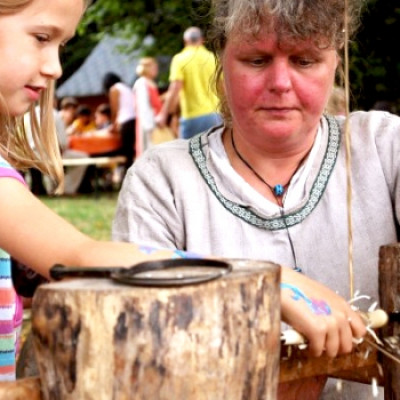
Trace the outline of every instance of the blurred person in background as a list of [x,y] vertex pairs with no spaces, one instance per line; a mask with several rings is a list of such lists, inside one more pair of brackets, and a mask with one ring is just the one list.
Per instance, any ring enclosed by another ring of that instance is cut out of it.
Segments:
[[79,104],[78,100],[74,97],[66,97],[60,100],[60,107],[58,113],[64,123],[66,128],[70,126],[74,120],[76,115],[76,111],[79,105]]
[[184,33],[183,37],[185,46],[183,50],[174,56],[171,63],[169,79],[170,83],[162,109],[157,118],[157,123],[161,126],[165,126],[169,113],[179,101],[181,114],[180,123],[180,138],[188,139],[196,134],[206,130],[222,122],[217,110],[218,100],[214,90],[212,88],[212,80],[215,73],[216,63],[214,55],[203,45],[204,41],[202,31],[197,27],[190,27]]
[[122,144],[121,152],[126,158],[126,162],[125,166],[126,170],[132,165],[135,157],[135,134],[136,116],[133,89],[126,84],[122,82],[120,76],[112,72],[108,72],[103,79],[103,86],[104,92],[108,95],[111,112],[112,131],[120,135]]
[[155,58],[148,57],[140,59],[137,67],[136,72],[139,77],[134,84],[133,89],[135,97],[136,113],[136,157],[140,156],[152,143],[152,135],[156,126],[155,117],[161,110],[162,104],[157,85],[155,81],[158,74],[158,64]]

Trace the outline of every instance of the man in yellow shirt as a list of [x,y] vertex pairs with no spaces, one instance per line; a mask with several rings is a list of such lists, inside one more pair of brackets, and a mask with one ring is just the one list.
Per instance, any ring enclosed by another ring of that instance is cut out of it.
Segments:
[[190,27],[184,33],[183,37],[185,46],[183,50],[174,56],[171,63],[169,79],[170,83],[162,109],[156,119],[157,123],[162,126],[165,125],[169,110],[179,101],[181,114],[180,125],[180,137],[187,139],[218,124],[222,121],[217,111],[218,100],[214,91],[212,81],[216,67],[214,55],[204,47],[202,31],[197,27]]

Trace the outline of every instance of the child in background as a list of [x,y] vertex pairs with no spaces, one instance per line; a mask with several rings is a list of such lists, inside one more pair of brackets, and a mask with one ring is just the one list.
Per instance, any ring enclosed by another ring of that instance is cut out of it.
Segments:
[[157,85],[155,81],[158,74],[158,64],[155,58],[149,57],[141,58],[135,72],[139,77],[134,84],[133,89],[135,97],[136,113],[136,157],[140,156],[152,143],[152,135],[156,126],[155,117],[160,111],[162,107],[162,103],[159,94]]
[[72,97],[64,97],[60,102],[60,109],[58,112],[65,125],[65,128],[67,128],[71,125],[75,118],[77,108],[78,108],[79,104],[78,100],[76,98]]
[[96,109],[94,119],[95,125],[97,130],[99,130],[107,128],[111,126],[111,109],[108,103],[101,103]]
[[84,133],[92,131],[96,129],[95,123],[92,117],[92,112],[90,108],[86,105],[80,105],[77,109],[76,113],[76,117],[71,126],[67,128],[67,135],[73,135],[75,134],[80,135]]

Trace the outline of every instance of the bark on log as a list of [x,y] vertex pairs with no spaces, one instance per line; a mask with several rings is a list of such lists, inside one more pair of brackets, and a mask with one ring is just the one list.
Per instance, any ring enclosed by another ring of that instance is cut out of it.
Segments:
[[323,375],[327,375],[331,377],[369,384],[374,377],[382,386],[383,380],[378,367],[378,356],[377,351],[372,348],[366,343],[362,343],[355,348],[352,353],[331,358],[325,355],[317,358],[311,356],[305,351],[292,346],[291,347],[285,346],[281,346],[280,378],[280,382],[284,383]]
[[[398,317],[400,312],[400,243],[380,247],[379,262],[379,287],[381,307],[389,314],[389,322],[382,330],[383,337],[400,336],[400,325]],[[383,356],[384,362],[383,361],[384,376],[385,400],[400,400],[400,365],[389,358]]]
[[0,399],[5,400],[42,400],[41,391],[41,383],[39,377],[31,377],[17,380],[12,382],[0,382]]
[[264,262],[235,261],[233,272],[223,278],[203,284],[174,288],[148,288],[120,285],[108,280],[81,279],[43,285],[37,291],[34,298],[32,325],[44,399],[70,400],[74,399],[97,400],[107,399],[158,400],[170,399],[179,400],[254,400],[275,399],[278,384],[280,340],[280,304],[279,291],[280,271],[277,265]]

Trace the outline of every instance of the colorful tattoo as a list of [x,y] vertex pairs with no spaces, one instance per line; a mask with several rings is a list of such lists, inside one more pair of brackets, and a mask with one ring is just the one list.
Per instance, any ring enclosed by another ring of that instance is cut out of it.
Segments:
[[143,253],[149,255],[150,255],[160,250],[160,249],[155,248],[148,246],[138,246],[139,250]]
[[174,250],[174,256],[173,254],[172,258],[183,258],[187,259],[198,258],[204,258],[204,257],[196,253],[179,250],[175,249],[177,250]]
[[309,298],[298,288],[290,284],[285,283],[281,283],[281,289],[290,289],[293,293],[292,299],[297,301],[301,299],[305,301],[307,305],[315,315],[331,315],[331,310],[329,306],[325,301]]
[[[176,250],[171,250],[173,253],[171,257],[172,259],[179,258],[189,259],[198,258],[204,258],[204,257],[196,253],[191,252],[187,252],[180,250],[174,249]],[[156,248],[148,246],[138,246],[139,250],[143,253],[149,255],[151,255],[161,250],[170,250],[168,249],[164,249]]]

